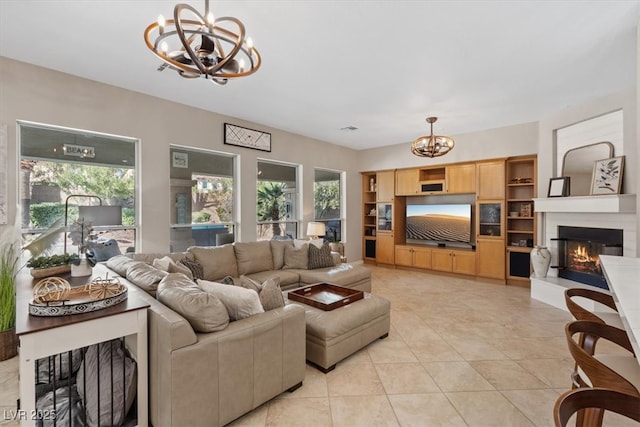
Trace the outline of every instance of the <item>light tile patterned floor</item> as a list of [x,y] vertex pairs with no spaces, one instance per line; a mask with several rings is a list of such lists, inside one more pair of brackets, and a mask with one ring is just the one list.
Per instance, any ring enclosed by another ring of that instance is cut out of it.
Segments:
[[[552,406],[558,395],[570,387],[569,374],[573,365],[565,343],[563,327],[571,318],[568,313],[531,299],[528,289],[498,285],[453,277],[375,267],[371,267],[373,272],[373,293],[387,297],[392,303],[390,336],[386,339],[377,341],[337,365],[335,370],[325,375],[308,365],[303,387],[292,393],[284,393],[234,422],[234,426],[486,426],[552,426]],[[17,358],[0,363],[0,411],[14,409],[17,396]],[[607,415],[604,423],[614,426],[635,424]]]

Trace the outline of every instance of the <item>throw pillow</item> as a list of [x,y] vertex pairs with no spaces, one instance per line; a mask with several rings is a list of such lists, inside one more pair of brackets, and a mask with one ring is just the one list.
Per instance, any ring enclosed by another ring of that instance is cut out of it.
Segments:
[[216,296],[204,291],[197,285],[183,275],[177,274],[169,274],[166,278],[162,280],[158,286],[157,293],[157,299],[163,304],[175,311],[187,320],[195,331],[205,333],[218,331],[226,328],[229,322],[229,316],[226,308],[220,300]]
[[285,303],[280,284],[280,276],[273,276],[262,283],[260,283],[246,276],[241,276],[240,286],[245,288],[254,290],[259,294],[259,298],[263,308],[266,311],[272,310],[280,307],[284,307]]
[[167,273],[141,261],[134,261],[128,268],[126,274],[126,278],[131,282],[148,293],[154,296],[159,282],[169,273]]
[[107,267],[114,271],[119,275],[126,278],[126,273],[129,266],[136,262],[132,259],[124,255],[118,255],[111,258],[106,262]]
[[157,258],[153,260],[152,266],[160,270],[170,273],[182,273],[186,275],[189,279],[193,279],[193,273],[189,268],[182,264],[178,265],[173,259],[167,256],[161,258]]
[[124,353],[120,339],[109,341],[89,346],[77,375],[77,390],[85,406],[88,425],[121,425],[135,398],[137,387],[136,364],[134,360]]
[[282,269],[284,265],[284,251],[287,246],[293,246],[293,242],[292,238],[287,240],[271,240],[270,243],[273,261],[273,269],[278,270]]
[[179,262],[190,270],[193,280],[202,279],[204,274],[202,265],[198,261],[187,259],[189,258],[182,258]]
[[232,277],[230,276],[226,276],[219,282],[227,285],[235,285],[235,283]]
[[285,247],[284,260],[284,264],[283,269],[308,269],[308,249],[310,245],[306,244],[301,247],[297,248],[290,246]]
[[231,321],[239,320],[245,318],[264,312],[257,293],[251,290],[238,286],[230,286],[215,282],[208,281],[199,279],[197,282],[201,289],[208,293],[215,295],[220,299],[226,308]]
[[335,265],[334,262],[329,245],[325,244],[320,248],[318,248],[314,245],[309,245],[309,250],[308,255],[309,259],[308,266],[309,269],[315,269],[327,267],[332,267]]

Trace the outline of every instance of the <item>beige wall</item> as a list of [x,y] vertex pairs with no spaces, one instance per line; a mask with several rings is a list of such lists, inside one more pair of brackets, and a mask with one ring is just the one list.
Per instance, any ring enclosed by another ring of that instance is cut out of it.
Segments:
[[[14,222],[17,184],[16,158],[16,119],[140,138],[141,231],[141,251],[167,251],[169,244],[169,145],[174,144],[229,153],[239,154],[239,184],[240,203],[239,234],[242,241],[254,241],[256,212],[255,193],[256,162],[258,158],[293,163],[302,165],[302,235],[313,214],[313,168],[317,167],[346,171],[347,175],[345,232],[343,238],[350,261],[361,259],[361,190],[360,171],[409,167],[530,154],[539,154],[539,193],[546,196],[546,183],[554,171],[553,134],[555,129],[620,108],[624,109],[624,143],[627,162],[625,184],[628,193],[640,188],[640,178],[636,172],[640,149],[636,131],[638,126],[635,89],[614,94],[564,111],[540,121],[452,136],[456,139],[456,148],[444,157],[433,159],[415,157],[410,151],[410,142],[374,149],[357,151],[238,119],[217,114],[0,57],[0,124],[6,124],[8,132],[9,222]],[[224,121],[269,132],[272,136],[272,153],[223,145],[222,130]]]

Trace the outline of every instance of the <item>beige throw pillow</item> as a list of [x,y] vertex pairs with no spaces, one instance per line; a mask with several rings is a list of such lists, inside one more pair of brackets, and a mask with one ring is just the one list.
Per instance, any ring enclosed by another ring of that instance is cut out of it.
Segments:
[[226,308],[231,321],[239,320],[245,318],[264,312],[258,295],[255,291],[238,286],[231,286],[215,282],[204,280],[196,280],[201,289],[208,293],[215,295],[220,299]]
[[280,276],[272,276],[262,283],[260,283],[246,276],[241,276],[240,285],[245,288],[253,290],[258,293],[260,301],[264,310],[267,311],[275,309],[280,307],[284,307],[285,303],[280,284]]
[[301,248],[297,248],[290,246],[285,247],[284,258],[284,264],[283,269],[308,269],[308,244],[304,244]]
[[154,296],[159,282],[165,277],[168,273],[158,269],[142,261],[134,261],[128,268],[126,272],[126,278],[137,286]]
[[154,259],[152,266],[160,270],[170,273],[182,273],[186,275],[189,279],[193,279],[193,275],[190,269],[184,265],[178,265],[170,256],[164,256],[166,257]]
[[197,285],[182,274],[169,274],[159,283],[157,291],[157,298],[160,302],[173,310],[185,318],[196,332],[208,333],[225,329],[229,322],[229,316],[226,307],[215,295],[205,292]]

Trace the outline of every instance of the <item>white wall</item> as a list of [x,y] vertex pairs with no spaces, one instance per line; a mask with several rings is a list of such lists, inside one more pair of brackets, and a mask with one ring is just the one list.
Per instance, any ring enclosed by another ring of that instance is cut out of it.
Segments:
[[[0,57],[0,124],[6,124],[8,133],[8,178],[9,224],[13,224],[17,202],[17,156],[16,119],[132,137],[140,139],[141,231],[141,251],[167,251],[169,247],[170,202],[169,197],[169,145],[174,144],[240,154],[240,240],[249,241],[256,239],[256,182],[256,163],[258,158],[302,164],[302,216],[301,235],[306,229],[306,223],[313,218],[313,195],[314,167],[347,171],[346,206],[346,218],[358,218],[358,223],[346,222],[343,236],[349,260],[361,259],[361,228],[359,223],[361,193],[360,176],[356,167],[359,152],[342,147],[234,118],[224,116],[145,95]],[[272,136],[272,153],[223,145],[223,122],[227,122],[269,132]]]

